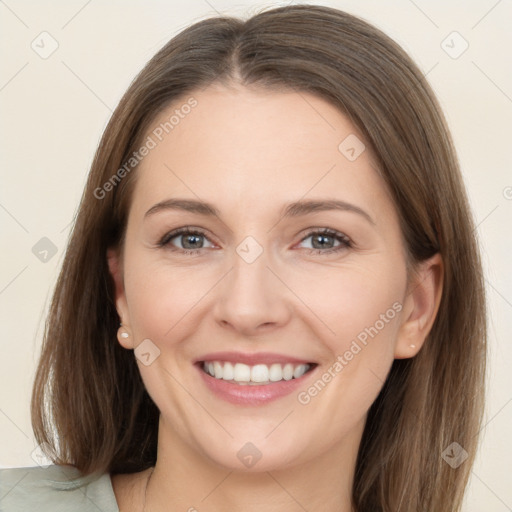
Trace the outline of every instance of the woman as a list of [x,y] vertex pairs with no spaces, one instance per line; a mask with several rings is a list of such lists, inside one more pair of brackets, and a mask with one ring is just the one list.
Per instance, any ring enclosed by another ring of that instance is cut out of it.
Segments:
[[2,510],[61,505],[67,510],[140,511],[185,510],[227,510],[426,511],[459,511],[475,452],[482,411],[486,334],[483,280],[471,216],[450,136],[436,99],[418,68],[397,44],[367,22],[332,8],[303,5],[271,9],[245,21],[221,16],[196,23],[171,40],[142,70],[117,107],[97,151],[54,295],[33,392],[32,413],[35,436],[55,465],[45,468],[2,471]]

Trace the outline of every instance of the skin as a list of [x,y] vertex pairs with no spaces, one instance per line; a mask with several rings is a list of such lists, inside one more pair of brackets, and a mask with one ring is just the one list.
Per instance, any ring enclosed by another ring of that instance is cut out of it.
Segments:
[[[156,466],[148,485],[146,510],[253,511],[351,511],[351,494],[356,458],[368,410],[380,391],[394,359],[415,356],[423,344],[437,313],[442,289],[442,260],[438,254],[422,264],[415,275],[407,276],[405,250],[396,209],[367,149],[352,163],[337,148],[350,133],[364,139],[347,118],[328,102],[308,93],[280,92],[216,84],[193,94],[199,104],[145,157],[139,168],[122,251],[108,250],[108,261],[116,286],[116,307],[129,338],[118,340],[129,351],[148,338],[161,352],[148,367],[137,360],[145,386],[161,412]],[[324,374],[364,328],[371,326],[397,302],[402,308],[307,406],[298,402],[296,392],[262,406],[240,406],[223,401],[208,390],[192,363],[202,355],[214,351],[271,352],[296,356],[319,364],[304,390]],[[142,510],[149,470],[132,475],[112,475],[112,481],[121,512]],[[298,199],[339,199],[363,209],[375,223],[352,211],[324,211],[283,219],[282,206]],[[219,209],[219,217],[174,210],[161,211],[145,218],[145,213],[158,202],[175,197],[207,201]],[[207,234],[198,240],[198,256],[179,253],[188,237],[177,235],[167,247],[157,246],[164,234],[184,226],[203,229]],[[330,228],[348,236],[354,245],[328,254],[326,250],[341,244],[328,236],[325,246],[313,245],[312,228]],[[250,234],[264,252],[250,265],[239,256],[235,248]],[[252,468],[245,468],[236,455],[246,442],[252,442],[263,456]],[[170,106],[154,123],[164,122],[185,99]]]

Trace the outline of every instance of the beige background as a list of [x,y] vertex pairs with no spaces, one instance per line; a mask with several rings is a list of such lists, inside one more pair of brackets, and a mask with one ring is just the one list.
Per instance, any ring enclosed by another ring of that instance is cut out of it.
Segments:
[[[150,57],[177,32],[195,21],[218,13],[249,16],[262,8],[291,2],[235,2],[227,0],[149,1],[120,1],[78,0],[63,2],[11,0],[0,1],[0,37],[3,50],[0,74],[0,103],[2,111],[0,217],[3,250],[0,271],[1,344],[0,373],[0,467],[36,466],[31,454],[35,447],[28,411],[32,381],[39,351],[44,316],[62,258],[70,226],[96,146],[111,113],[133,77]],[[372,22],[400,43],[423,69],[439,97],[454,137],[480,235],[488,287],[490,330],[490,356],[489,389],[484,436],[467,495],[465,512],[503,512],[512,510],[511,463],[512,450],[509,439],[512,422],[512,342],[512,274],[510,270],[512,205],[511,140],[512,102],[512,73],[510,64],[512,7],[510,0],[451,1],[401,0],[393,1],[341,0],[328,2],[311,2],[347,10]],[[48,254],[46,263],[37,258],[31,249],[45,236],[56,246],[56,255]],[[456,59],[445,53],[447,43],[453,55],[463,49],[464,41],[455,35],[442,42],[455,30],[470,46]],[[42,53],[58,43],[57,51],[43,60],[30,45]]]

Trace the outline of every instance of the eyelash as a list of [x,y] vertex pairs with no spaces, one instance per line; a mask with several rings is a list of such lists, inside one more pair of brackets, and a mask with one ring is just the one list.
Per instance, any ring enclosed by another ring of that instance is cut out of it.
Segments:
[[[353,247],[352,242],[349,237],[338,231],[328,228],[323,228],[310,231],[301,239],[301,242],[313,235],[325,235],[334,237],[340,244],[339,246],[324,250],[322,249],[306,249],[309,254],[322,254],[322,255],[335,253],[345,249]],[[182,234],[197,235],[201,235],[208,239],[205,232],[198,228],[193,228],[186,226],[188,227],[179,228],[166,234],[158,243],[158,247],[165,248],[169,248],[169,250],[179,252],[184,255],[199,256],[200,251],[205,248],[193,249],[184,249],[176,248],[170,245],[170,241],[174,238]]]

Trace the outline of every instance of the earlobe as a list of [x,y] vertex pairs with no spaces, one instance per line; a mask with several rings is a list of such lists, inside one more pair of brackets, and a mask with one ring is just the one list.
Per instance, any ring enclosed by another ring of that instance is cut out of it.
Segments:
[[117,337],[119,342],[124,348],[131,349],[133,348],[133,343],[131,335],[130,322],[124,287],[122,261],[120,256],[118,250],[109,248],[107,251],[107,259],[110,273],[114,282],[115,290],[115,301],[116,307],[120,320],[120,326],[118,330]]
[[400,359],[413,357],[417,354],[423,345],[431,329],[436,317],[442,297],[444,270],[441,254],[437,253],[435,255],[420,264],[414,273],[414,279],[411,280],[405,300],[405,304],[402,322],[395,347],[395,358]]

